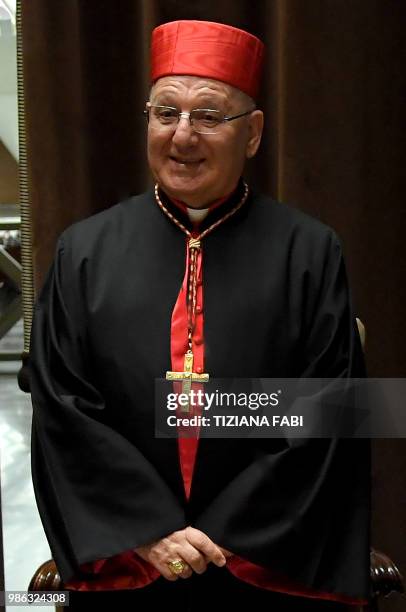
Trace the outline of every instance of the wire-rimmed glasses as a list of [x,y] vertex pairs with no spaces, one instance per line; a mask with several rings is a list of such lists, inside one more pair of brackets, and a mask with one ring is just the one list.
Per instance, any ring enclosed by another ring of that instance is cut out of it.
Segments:
[[188,119],[193,130],[200,134],[217,134],[221,129],[221,125],[227,122],[234,120],[252,113],[256,109],[251,109],[233,116],[228,116],[216,109],[202,109],[198,108],[188,112],[179,111],[176,107],[160,105],[154,105],[147,101],[145,110],[143,111],[151,128],[163,131],[168,131],[175,130],[181,117]]

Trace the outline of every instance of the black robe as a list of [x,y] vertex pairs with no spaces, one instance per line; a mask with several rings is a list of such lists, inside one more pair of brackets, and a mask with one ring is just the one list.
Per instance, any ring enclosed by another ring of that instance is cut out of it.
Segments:
[[[154,378],[162,378],[170,366],[171,315],[183,278],[185,267],[185,236],[159,209],[150,191],[71,226],[61,235],[51,269],[35,307],[31,345],[31,382],[33,406],[32,473],[38,507],[54,558],[65,582],[77,574],[79,565],[148,543],[190,524],[205,532],[215,543],[256,564],[275,569],[307,587],[355,598],[369,598],[369,442],[364,440],[200,439],[190,499],[186,502],[176,440],[154,438]],[[341,247],[333,231],[313,218],[261,195],[250,195],[243,208],[203,240],[205,370],[215,378],[364,377],[362,352],[351,305]],[[203,221],[203,229],[234,205],[242,189]]]

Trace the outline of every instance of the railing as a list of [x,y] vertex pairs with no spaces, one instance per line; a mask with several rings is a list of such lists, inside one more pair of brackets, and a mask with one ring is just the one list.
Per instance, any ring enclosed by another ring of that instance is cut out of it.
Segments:
[[[0,275],[4,278],[0,278],[0,340],[7,333],[22,316],[22,300],[21,289],[22,267],[16,255],[20,252],[20,229],[21,221],[17,205],[0,205]],[[21,353],[9,351],[0,351],[0,361],[21,360]]]

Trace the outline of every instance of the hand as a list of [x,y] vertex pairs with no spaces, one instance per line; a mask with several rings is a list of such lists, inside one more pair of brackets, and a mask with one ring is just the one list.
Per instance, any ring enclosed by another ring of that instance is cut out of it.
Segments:
[[[204,573],[209,562],[211,562],[220,567],[224,566],[226,562],[225,556],[219,547],[215,545],[209,537],[201,531],[189,526],[183,530],[177,531],[159,540],[148,545],[138,547],[134,550],[141,558],[150,563],[160,572],[162,576],[171,581],[175,581],[178,577],[185,578],[189,578],[194,571],[199,574]],[[189,567],[183,571],[181,575],[174,575],[170,570],[167,563],[181,558]]]

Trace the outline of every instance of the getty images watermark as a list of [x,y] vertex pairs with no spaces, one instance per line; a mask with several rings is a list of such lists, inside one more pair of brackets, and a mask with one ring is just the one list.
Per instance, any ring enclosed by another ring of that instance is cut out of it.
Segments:
[[[217,389],[211,393],[192,388],[189,392],[171,393],[167,395],[166,407],[168,411],[176,411],[177,414],[167,415],[167,424],[171,427],[259,427],[282,426],[297,427],[304,427],[303,415],[269,414],[242,414],[236,410],[234,414],[220,414],[218,409],[231,408],[241,408],[256,411],[261,408],[275,407],[279,405],[281,390],[273,393],[248,393],[222,392]],[[197,414],[198,410],[202,414]],[[187,417],[184,413],[189,413]]]
[[219,438],[262,437],[329,438],[333,437],[360,438],[406,437],[406,413],[404,406],[406,395],[406,379],[214,379],[204,384],[187,381],[176,382],[157,379],[155,385],[155,437],[200,437]]

